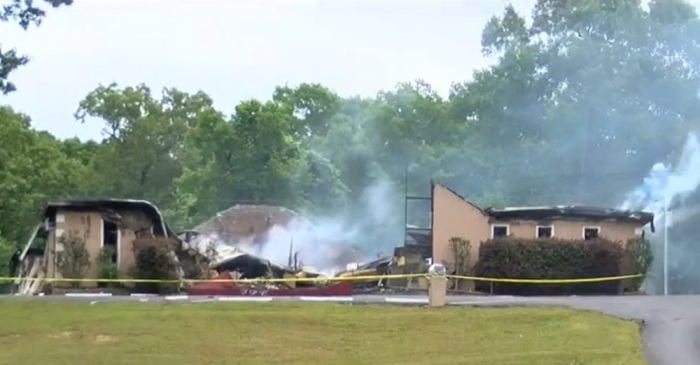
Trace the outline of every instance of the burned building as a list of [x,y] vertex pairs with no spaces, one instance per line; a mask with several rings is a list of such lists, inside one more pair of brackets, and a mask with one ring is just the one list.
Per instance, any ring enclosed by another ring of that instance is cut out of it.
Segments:
[[[15,281],[15,290],[21,294],[32,294],[41,290],[42,281],[37,279],[59,279],[63,277],[61,267],[62,255],[66,254],[67,244],[78,241],[83,245],[89,259],[84,274],[84,279],[98,279],[98,257],[103,250],[109,250],[112,262],[121,277],[126,277],[134,264],[134,240],[143,237],[152,237],[177,238],[172,230],[167,226],[159,209],[147,200],[94,199],[92,200],[69,200],[48,203],[30,238],[21,251],[17,253],[13,276],[21,278]],[[96,281],[79,283],[81,287],[96,286]]]
[[644,234],[644,228],[648,226],[650,231],[654,231],[654,214],[646,212],[621,210],[595,207],[569,206],[491,208],[481,208],[447,187],[432,182],[431,205],[431,221],[429,227],[407,227],[407,246],[416,246],[422,251],[430,251],[433,262],[452,264],[453,260],[449,242],[455,236],[471,242],[470,267],[477,262],[480,243],[499,236],[512,236],[522,238],[560,238],[569,240],[602,237],[615,241],[625,242],[631,238]]

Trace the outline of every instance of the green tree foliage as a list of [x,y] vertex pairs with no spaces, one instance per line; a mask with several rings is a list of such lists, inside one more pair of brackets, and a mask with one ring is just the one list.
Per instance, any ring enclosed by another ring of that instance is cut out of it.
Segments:
[[[497,60],[492,66],[476,71],[469,82],[456,81],[448,95],[440,95],[425,81],[406,82],[371,97],[343,97],[323,85],[308,83],[276,87],[269,100],[244,100],[228,111],[217,110],[205,92],[188,93],[174,88],[153,91],[146,85],[119,86],[115,84],[99,86],[78,103],[76,118],[83,123],[96,123],[105,127],[101,141],[60,140],[32,128],[29,117],[9,108],[0,108],[0,236],[12,246],[24,241],[43,205],[48,199],[92,196],[141,198],[152,201],[162,209],[169,223],[178,229],[191,228],[216,212],[243,201],[278,204],[319,214],[342,214],[350,220],[369,221],[380,214],[385,221],[367,223],[360,232],[383,232],[402,225],[404,172],[408,170],[408,190],[411,195],[429,195],[429,179],[436,179],[483,205],[568,204],[611,205],[640,182],[654,162],[668,158],[700,120],[700,105],[697,101],[700,64],[700,23],[694,8],[682,0],[652,0],[646,9],[636,0],[583,1],[538,0],[529,19],[509,7],[486,23],[482,36],[483,52]],[[45,15],[32,9],[32,1],[8,0],[1,19],[29,26]],[[0,89],[11,90],[6,71],[15,68],[11,56],[3,57]],[[421,211],[409,209],[409,224],[425,223],[428,207]],[[382,237],[394,245],[404,239],[395,233]],[[66,0],[50,4],[71,4]]]
[[[10,274],[10,267],[9,258],[11,257],[14,247],[5,239],[0,235],[0,275],[7,276]],[[4,290],[7,285],[8,284],[4,283],[0,285],[0,291]]]
[[84,185],[93,175],[85,165],[63,153],[64,144],[45,132],[38,132],[32,129],[28,117],[5,107],[0,107],[0,223],[0,230],[5,238],[13,242],[23,240],[37,222],[37,217],[46,201],[53,197],[68,196],[79,196],[87,193]]
[[[45,10],[38,6],[39,1],[29,0],[6,0],[0,3],[0,21],[16,23],[26,31],[31,25],[39,26],[46,14]],[[29,63],[29,57],[21,55],[14,49],[4,50],[0,41],[0,92],[6,94],[16,90],[16,86],[8,80],[10,73],[19,67]],[[71,5],[74,0],[45,0],[45,3],[55,8],[65,5]]]

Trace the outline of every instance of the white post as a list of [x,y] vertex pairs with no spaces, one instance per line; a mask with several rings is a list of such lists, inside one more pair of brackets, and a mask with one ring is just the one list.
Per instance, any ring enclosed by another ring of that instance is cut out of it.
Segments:
[[665,194],[664,199],[664,216],[663,239],[663,278],[664,282],[663,286],[664,296],[668,296],[668,220],[669,216],[668,205],[668,194]]

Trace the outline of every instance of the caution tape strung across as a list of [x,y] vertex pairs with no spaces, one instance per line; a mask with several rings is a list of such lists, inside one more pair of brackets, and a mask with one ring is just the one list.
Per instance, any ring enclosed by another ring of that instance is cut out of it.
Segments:
[[114,283],[210,283],[215,282],[234,283],[274,283],[297,282],[328,282],[374,280],[387,279],[415,278],[426,277],[426,274],[402,274],[400,275],[380,275],[368,276],[346,277],[326,277],[304,278],[270,278],[248,279],[90,279],[68,278],[29,278],[7,277],[0,277],[0,282],[20,280],[50,282],[91,282]]
[[448,276],[448,278],[458,279],[462,280],[481,281],[494,282],[511,283],[534,284],[562,284],[585,283],[591,283],[611,281],[624,280],[642,277],[642,274],[633,274],[635,275],[630,275],[610,277],[587,278],[571,279],[517,279],[497,278],[462,276]]
[[[366,281],[386,279],[402,279],[428,277],[426,274],[398,274],[396,275],[382,275],[347,277],[327,277],[305,278],[271,278],[249,279],[133,279],[91,279],[69,278],[31,278],[9,277],[0,277],[0,282],[10,282],[19,280],[30,281],[40,281],[49,283],[64,282],[89,282],[112,283],[218,283],[274,283],[307,282],[325,283],[330,282],[353,281]],[[509,283],[536,284],[562,284],[591,283],[612,281],[632,279],[642,277],[642,274],[620,276],[571,279],[514,279],[448,275],[447,279]]]

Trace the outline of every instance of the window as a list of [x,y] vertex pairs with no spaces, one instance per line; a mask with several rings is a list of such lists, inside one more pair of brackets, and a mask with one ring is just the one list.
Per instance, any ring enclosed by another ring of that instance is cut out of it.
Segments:
[[584,240],[588,240],[597,239],[599,235],[600,229],[599,227],[584,227],[583,230],[583,236]]
[[492,225],[492,238],[507,237],[509,234],[509,226],[507,225]]
[[118,265],[119,257],[119,245],[120,235],[118,227],[115,223],[105,219],[102,219],[102,247],[110,247],[112,251],[112,262]]
[[553,237],[553,227],[551,226],[537,226],[536,228],[536,232],[537,238],[549,238]]

